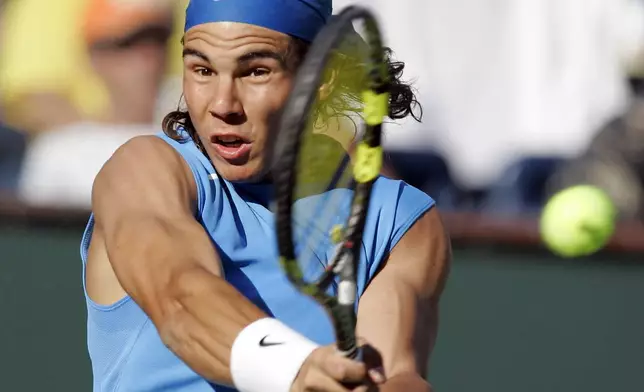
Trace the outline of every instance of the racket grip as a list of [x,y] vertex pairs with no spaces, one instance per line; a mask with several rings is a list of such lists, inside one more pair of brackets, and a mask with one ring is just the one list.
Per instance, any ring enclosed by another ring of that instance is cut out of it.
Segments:
[[356,347],[356,350],[351,353],[346,354],[346,357],[353,360],[360,362],[363,362],[364,358],[363,351],[361,347]]
[[342,354],[344,356],[352,359],[356,357],[358,349],[355,333],[356,323],[356,315],[352,304],[341,304],[334,307],[332,311],[334,326],[336,333],[337,348]]
[[360,362],[364,362],[364,355],[362,347],[357,347],[354,358],[351,359],[355,359],[353,360]]

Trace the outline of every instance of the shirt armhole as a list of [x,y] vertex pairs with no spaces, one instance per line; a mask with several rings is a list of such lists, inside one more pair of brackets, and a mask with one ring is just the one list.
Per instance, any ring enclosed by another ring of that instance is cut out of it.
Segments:
[[396,206],[393,215],[393,220],[389,235],[387,239],[381,243],[374,259],[369,267],[369,279],[367,286],[384,265],[385,262],[391,252],[407,232],[418,220],[418,219],[435,206],[435,201],[425,193],[400,180],[396,200],[391,203]]

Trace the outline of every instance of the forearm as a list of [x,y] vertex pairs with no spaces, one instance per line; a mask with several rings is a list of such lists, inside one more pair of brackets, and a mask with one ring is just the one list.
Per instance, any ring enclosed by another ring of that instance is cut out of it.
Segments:
[[162,339],[169,348],[196,372],[206,379],[222,384],[233,385],[230,367],[231,352],[235,339],[244,328],[255,321],[267,316],[259,309],[223,279],[204,270],[195,270],[185,273],[175,287],[170,289],[173,294],[167,298],[169,310],[163,320],[157,324]]
[[380,392],[434,392],[430,384],[420,376],[414,373],[395,375],[388,379],[379,389]]
[[[130,222],[108,246],[111,262],[121,268],[114,268],[123,287],[151,318],[165,344],[192,369],[206,379],[220,384],[233,385],[230,370],[230,355],[233,342],[243,328],[266,315],[222,278],[219,259],[209,238],[198,224],[177,225],[143,219],[136,223]],[[127,260],[146,260],[144,263],[129,264]],[[134,235],[144,230],[145,234]]]

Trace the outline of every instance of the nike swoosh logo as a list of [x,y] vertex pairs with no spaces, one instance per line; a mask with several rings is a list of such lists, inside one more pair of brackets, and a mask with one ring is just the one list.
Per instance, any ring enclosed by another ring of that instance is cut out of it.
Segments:
[[267,339],[269,335],[267,335],[261,339],[259,343],[260,347],[267,347],[271,346],[280,345],[284,344],[284,342],[267,342],[266,339]]

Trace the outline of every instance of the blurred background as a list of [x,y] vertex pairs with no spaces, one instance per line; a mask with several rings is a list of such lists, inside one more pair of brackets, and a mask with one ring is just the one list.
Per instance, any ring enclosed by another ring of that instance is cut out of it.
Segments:
[[[423,123],[405,122],[386,126],[386,148],[397,175],[436,198],[454,243],[454,268],[443,300],[439,340],[428,374],[438,391],[517,392],[569,391],[643,391],[644,358],[644,76],[644,0],[334,0],[335,10],[360,2],[376,10],[396,58],[405,62],[407,79],[414,81],[424,112]],[[181,36],[186,0],[122,1],[96,0],[3,0],[0,5],[0,369],[4,391],[88,391],[91,387],[90,365],[85,345],[85,309],[81,281],[80,238],[87,220],[93,178],[116,148],[133,136],[159,132],[162,117],[179,105],[181,94]],[[541,246],[537,217],[552,193],[576,184],[593,184],[605,190],[619,209],[619,225],[609,246],[592,257],[563,260]]]

